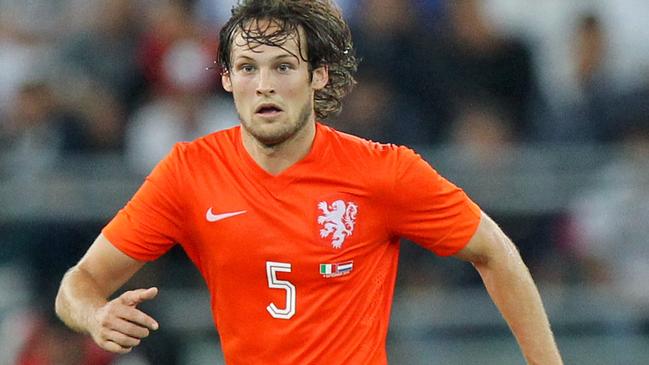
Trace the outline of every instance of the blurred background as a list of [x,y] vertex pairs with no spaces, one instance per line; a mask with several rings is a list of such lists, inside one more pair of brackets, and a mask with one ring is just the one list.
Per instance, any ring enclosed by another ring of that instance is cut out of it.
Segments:
[[[642,0],[548,0],[535,2],[511,0],[337,0],[351,25],[361,62],[356,89],[347,97],[342,114],[325,122],[334,127],[378,141],[410,145],[444,175],[464,188],[513,238],[539,286],[566,364],[649,364],[649,168],[649,2]],[[204,283],[181,251],[176,249],[138,274],[127,287],[160,286],[160,297],[144,308],[158,318],[162,328],[128,356],[117,358],[98,350],[88,339],[66,330],[53,315],[53,300],[63,273],[80,258],[101,228],[132,195],[149,171],[174,143],[238,124],[230,97],[221,89],[217,72],[205,70],[215,60],[219,28],[228,17],[233,1],[201,0],[0,0],[0,364],[220,364],[222,360]],[[412,243],[404,242],[388,344],[391,364],[522,364],[524,359],[470,264],[436,257]]]

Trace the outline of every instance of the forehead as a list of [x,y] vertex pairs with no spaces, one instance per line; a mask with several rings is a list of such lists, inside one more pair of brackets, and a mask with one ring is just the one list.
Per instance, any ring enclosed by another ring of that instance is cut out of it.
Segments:
[[262,54],[275,56],[286,55],[298,58],[306,59],[306,44],[304,32],[302,28],[298,26],[294,30],[282,27],[277,21],[265,19],[259,20],[251,20],[235,31],[232,43],[231,54],[232,59],[242,56],[250,57],[254,58]]

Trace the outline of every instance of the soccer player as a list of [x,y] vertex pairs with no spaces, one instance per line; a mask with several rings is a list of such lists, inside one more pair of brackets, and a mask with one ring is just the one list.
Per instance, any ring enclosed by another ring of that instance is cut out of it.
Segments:
[[446,180],[409,148],[374,143],[339,132],[317,122],[340,109],[342,97],[350,90],[356,65],[350,32],[338,9],[328,0],[252,0],[240,2],[221,31],[219,55],[223,87],[232,94],[242,125],[211,134],[190,143],[179,143],[153,171],[127,205],[107,225],[78,264],[65,273],[56,301],[57,314],[71,328],[89,333],[99,346],[111,352],[127,353],[158,327],[158,322],[138,309],[138,303],[155,298],[158,288],[129,290],[109,301],[109,297],[146,263],[157,258],[179,243],[205,278],[211,297],[211,308],[227,364],[387,364],[385,344],[397,266],[400,237],[407,237],[440,256],[452,256],[471,262],[478,270],[491,297],[510,326],[529,364],[558,364],[562,363],[538,292],[515,247],[494,222],[457,187]]

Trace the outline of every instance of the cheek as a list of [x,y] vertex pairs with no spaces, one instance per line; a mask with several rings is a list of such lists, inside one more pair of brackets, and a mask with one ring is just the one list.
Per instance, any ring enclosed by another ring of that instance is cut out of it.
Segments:
[[255,82],[255,78],[249,75],[242,75],[238,73],[233,73],[230,77],[230,84],[233,91],[241,92],[245,92],[245,90],[249,90]]
[[232,84],[233,93],[235,94],[244,95],[249,94],[252,89],[254,92],[254,88],[251,89],[252,82],[248,80],[243,79],[241,80],[237,80],[237,82]]
[[309,85],[305,84],[303,80],[292,82],[287,82],[283,84],[280,93],[286,97],[296,101],[307,100],[312,97],[312,93],[310,91]]
[[244,104],[249,98],[250,100],[251,95],[254,95],[254,87],[252,90],[250,87],[250,82],[244,82],[240,81],[232,84],[232,95],[235,102],[238,105]]
[[249,111],[247,105],[250,105],[245,102],[246,98],[242,98],[241,96],[237,94],[233,94],[233,97],[234,105],[236,109],[238,114],[243,118],[248,118],[251,113]]

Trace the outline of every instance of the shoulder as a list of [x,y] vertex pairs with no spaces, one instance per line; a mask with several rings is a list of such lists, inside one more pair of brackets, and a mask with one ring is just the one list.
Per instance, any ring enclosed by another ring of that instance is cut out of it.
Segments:
[[149,176],[150,177],[159,176],[175,176],[175,179],[185,182],[188,176],[198,176],[218,166],[228,165],[228,161],[236,160],[236,138],[238,138],[238,127],[215,132],[204,136],[190,142],[180,142],[176,143],[168,154],[158,163]]
[[198,162],[220,156],[226,157],[235,152],[237,138],[239,138],[239,126],[235,126],[230,128],[211,133],[190,142],[179,142],[174,145],[169,157]]
[[[433,170],[417,153],[408,147],[391,144],[379,143],[345,133],[326,127],[329,148],[325,158],[330,170],[341,178],[349,179],[362,184],[368,189],[385,198],[396,192],[395,186],[401,181],[409,177],[430,177]],[[422,174],[422,168],[426,171]]]
[[356,164],[367,167],[389,169],[411,164],[418,160],[422,157],[410,148],[405,146],[385,143],[376,142],[342,132],[326,126],[322,126],[323,132],[326,133],[333,153],[340,158],[344,158],[347,163]]

